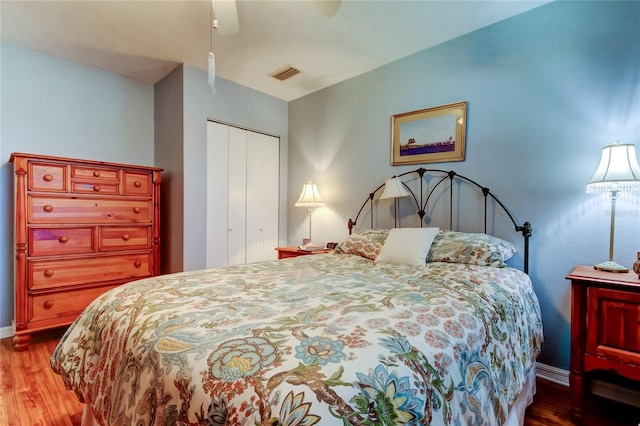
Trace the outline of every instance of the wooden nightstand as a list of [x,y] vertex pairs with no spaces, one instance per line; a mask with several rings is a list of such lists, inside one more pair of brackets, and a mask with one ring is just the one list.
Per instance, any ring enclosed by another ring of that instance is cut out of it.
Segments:
[[[571,280],[571,340],[570,373],[571,412],[572,418],[577,424],[581,423],[584,412],[584,402],[590,383],[587,373],[597,370],[604,370],[634,381],[640,381],[640,280],[636,274],[628,273],[615,273],[599,271],[590,266],[576,266],[566,278]],[[591,389],[595,393],[595,383],[591,383]],[[638,395],[630,397],[636,401]]]
[[309,251],[301,250],[295,246],[289,247],[278,247],[274,250],[278,250],[278,259],[281,259],[301,256],[317,254],[328,253],[334,251],[331,249],[327,249],[315,251]]

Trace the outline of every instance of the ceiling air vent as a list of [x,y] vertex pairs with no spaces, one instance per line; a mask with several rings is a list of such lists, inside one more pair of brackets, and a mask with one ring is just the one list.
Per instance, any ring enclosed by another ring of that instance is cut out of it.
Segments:
[[269,74],[272,77],[281,81],[283,81],[292,77],[300,73],[300,71],[292,66],[288,65]]

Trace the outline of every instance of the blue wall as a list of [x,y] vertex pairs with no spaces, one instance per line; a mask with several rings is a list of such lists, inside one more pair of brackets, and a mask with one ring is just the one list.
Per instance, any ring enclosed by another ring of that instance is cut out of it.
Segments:
[[[167,253],[183,258],[162,268],[175,271],[205,268],[205,252],[206,192],[206,120],[210,118],[278,135],[281,139],[281,241],[286,237],[286,208],[287,138],[287,102],[222,79],[216,81],[217,92],[213,95],[208,88],[206,72],[184,65],[163,80],[154,94],[154,86],[112,73],[54,57],[3,42],[1,67],[2,119],[0,154],[0,323],[0,335],[5,336],[13,318],[13,165],[8,162],[11,152],[22,152],[164,167],[163,180],[163,193],[170,189],[169,195],[163,204],[163,224],[168,224],[172,239],[163,242],[163,260],[167,260]],[[154,137],[154,124],[162,134]],[[156,104],[156,95],[158,102],[170,102],[174,105]],[[159,158],[157,165],[153,154]]]
[[[396,114],[461,101],[468,101],[466,161],[432,164],[433,168],[451,169],[473,178],[490,189],[507,204],[520,222],[531,221],[534,228],[530,274],[542,306],[546,340],[541,362],[566,369],[569,361],[570,287],[564,277],[576,264],[596,264],[608,258],[610,200],[605,196],[587,195],[584,189],[599,163],[601,147],[619,140],[634,144],[640,152],[640,2],[554,2],[414,55],[293,102],[289,106],[289,241],[298,241],[304,236],[307,223],[306,213],[294,207],[296,189],[309,179],[316,181],[328,205],[314,211],[314,239],[339,240],[346,235],[346,220],[354,216],[367,194],[389,176],[411,170],[417,166],[390,167],[389,159],[390,117]],[[640,249],[640,195],[624,193],[617,205],[615,260],[630,267]]]
[[7,43],[1,43],[1,99],[2,123],[0,137],[0,327],[10,327],[13,315],[13,165],[8,162],[11,152],[22,152],[153,166],[154,150],[153,109],[153,86],[109,72],[71,62]]

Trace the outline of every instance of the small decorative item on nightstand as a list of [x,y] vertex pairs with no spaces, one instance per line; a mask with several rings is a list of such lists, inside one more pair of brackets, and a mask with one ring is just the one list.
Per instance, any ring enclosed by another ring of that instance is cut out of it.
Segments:
[[633,266],[633,270],[639,277],[640,279],[640,252],[638,252],[637,255],[637,259],[634,263]]

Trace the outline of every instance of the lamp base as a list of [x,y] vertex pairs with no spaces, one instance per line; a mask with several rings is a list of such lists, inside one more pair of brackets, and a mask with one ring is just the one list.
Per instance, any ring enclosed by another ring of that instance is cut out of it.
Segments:
[[611,260],[594,265],[594,269],[607,272],[621,273],[625,273],[629,272],[629,269],[623,266],[612,260]]

